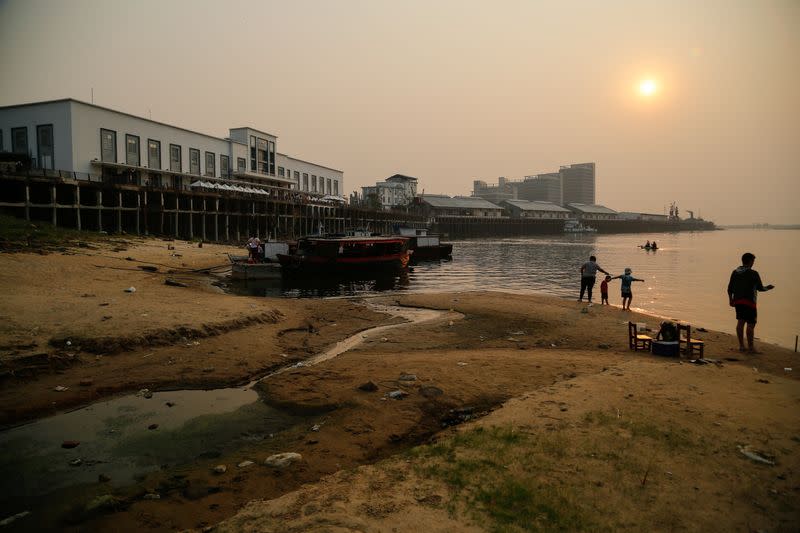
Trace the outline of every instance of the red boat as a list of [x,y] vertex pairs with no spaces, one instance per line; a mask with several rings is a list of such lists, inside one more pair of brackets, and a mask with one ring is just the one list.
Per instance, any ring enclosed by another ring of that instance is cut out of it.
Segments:
[[309,273],[332,272],[340,273],[372,271],[401,270],[408,266],[411,253],[408,246],[410,239],[403,237],[369,236],[322,236],[300,238],[295,252],[288,254],[278,254],[278,258],[284,273]]

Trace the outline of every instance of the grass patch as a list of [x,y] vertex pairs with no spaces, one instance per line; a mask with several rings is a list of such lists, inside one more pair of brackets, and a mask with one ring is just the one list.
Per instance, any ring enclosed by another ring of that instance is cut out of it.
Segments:
[[9,250],[41,249],[46,248],[67,246],[79,241],[83,242],[100,240],[106,237],[102,234],[65,228],[59,228],[44,222],[32,222],[7,215],[0,214],[0,249]]

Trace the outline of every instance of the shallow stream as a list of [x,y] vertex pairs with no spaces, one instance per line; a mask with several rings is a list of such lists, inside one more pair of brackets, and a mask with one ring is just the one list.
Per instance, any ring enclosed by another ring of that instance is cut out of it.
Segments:
[[[141,394],[132,394],[97,403],[0,432],[0,519],[25,511],[37,512],[49,499],[42,497],[57,490],[97,483],[100,475],[111,479],[106,483],[116,488],[132,485],[148,473],[187,464],[197,459],[212,458],[227,454],[245,445],[269,438],[298,424],[307,423],[308,418],[293,415],[272,407],[261,401],[254,387],[261,380],[271,378],[298,366],[310,366],[333,358],[363,342],[370,337],[399,326],[433,320],[443,315],[440,311],[399,307],[367,303],[371,309],[405,319],[402,323],[375,327],[350,336],[311,358],[260,377],[242,387],[208,390],[186,390],[155,392],[148,398]],[[63,441],[79,441],[79,446],[69,449],[62,447]]]

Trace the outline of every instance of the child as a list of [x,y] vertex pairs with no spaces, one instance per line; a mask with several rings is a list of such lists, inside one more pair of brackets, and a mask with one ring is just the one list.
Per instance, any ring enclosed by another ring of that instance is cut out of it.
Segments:
[[633,281],[638,281],[642,282],[645,280],[632,277],[632,268],[625,268],[625,274],[617,276],[611,279],[621,279],[621,291],[623,310],[630,310],[630,306],[632,299],[632,293],[631,286]]
[[610,275],[606,275],[600,286],[601,290],[601,304],[609,305],[608,296],[608,282],[613,279]]

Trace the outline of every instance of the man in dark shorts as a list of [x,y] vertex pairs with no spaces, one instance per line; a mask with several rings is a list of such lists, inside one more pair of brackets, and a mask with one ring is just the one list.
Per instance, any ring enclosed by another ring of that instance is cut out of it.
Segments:
[[[774,285],[763,286],[759,273],[752,268],[756,257],[751,253],[745,253],[742,257],[742,265],[734,270],[731,275],[727,290],[729,298],[729,304],[736,309],[737,326],[736,328],[740,351],[755,354],[760,353],[754,349],[754,330],[757,320],[757,311],[756,302],[757,292],[762,292],[772,290]],[[744,342],[744,335],[745,323],[747,327],[746,331],[748,344],[746,348]]]
[[610,276],[610,274],[599,266],[596,262],[596,256],[590,256],[589,261],[583,264],[580,269],[581,275],[581,283],[580,296],[578,300],[580,303],[583,299],[584,293],[587,293],[589,305],[592,306],[592,292],[596,279],[597,270]]

